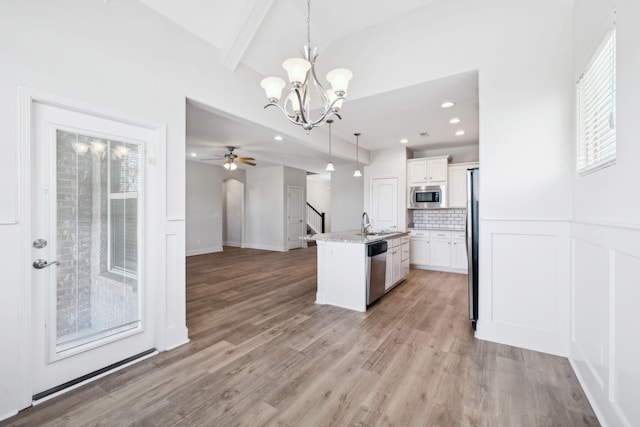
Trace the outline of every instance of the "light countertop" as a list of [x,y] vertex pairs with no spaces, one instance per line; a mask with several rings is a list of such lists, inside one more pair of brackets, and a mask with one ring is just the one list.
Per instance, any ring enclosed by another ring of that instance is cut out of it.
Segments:
[[329,233],[321,233],[310,236],[305,236],[305,240],[327,241],[334,242],[357,243],[361,243],[363,244],[386,240],[404,235],[408,235],[408,231],[404,232],[382,232],[374,234],[361,235],[359,230],[350,230],[346,231]]

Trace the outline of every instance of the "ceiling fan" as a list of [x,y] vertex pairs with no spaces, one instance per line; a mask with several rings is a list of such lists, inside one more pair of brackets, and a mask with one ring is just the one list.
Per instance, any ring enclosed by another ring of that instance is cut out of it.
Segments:
[[[223,166],[227,169],[231,171],[237,169],[237,163],[245,164],[251,166],[256,166],[255,159],[251,157],[238,157],[233,151],[238,147],[228,146],[226,147],[230,152],[224,155],[225,156],[216,155],[217,157],[224,158],[224,162]],[[214,159],[201,159],[204,160],[216,160]]]

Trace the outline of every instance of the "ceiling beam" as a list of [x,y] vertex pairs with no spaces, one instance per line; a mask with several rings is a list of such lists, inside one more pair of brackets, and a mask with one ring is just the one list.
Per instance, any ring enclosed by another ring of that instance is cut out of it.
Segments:
[[247,0],[230,33],[227,37],[221,50],[221,63],[226,67],[233,71],[237,67],[256,34],[262,22],[273,4],[273,0]]

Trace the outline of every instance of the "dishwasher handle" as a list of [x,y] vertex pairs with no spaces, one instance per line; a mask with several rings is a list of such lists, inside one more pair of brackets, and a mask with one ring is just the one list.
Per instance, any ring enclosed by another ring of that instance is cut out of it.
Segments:
[[387,252],[387,242],[385,241],[381,241],[379,242],[369,243],[367,246],[367,255],[368,257],[372,257]]

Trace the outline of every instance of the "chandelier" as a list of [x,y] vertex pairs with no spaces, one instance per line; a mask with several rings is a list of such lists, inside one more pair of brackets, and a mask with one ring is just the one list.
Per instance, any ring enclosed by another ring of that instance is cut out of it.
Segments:
[[[325,77],[332,87],[326,91],[316,77],[315,64],[318,54],[317,47],[312,45],[310,37],[310,0],[307,0],[307,43],[303,48],[304,58],[291,58],[284,61],[282,66],[286,70],[291,87],[289,94],[281,106],[279,103],[283,89],[286,85],[285,81],[278,77],[265,77],[260,84],[265,91],[269,103],[264,108],[271,106],[277,106],[291,122],[304,128],[308,135],[312,128],[323,124],[333,115],[341,119],[339,112],[346,97],[349,82],[354,75],[350,70],[343,68],[338,68],[329,72]],[[316,118],[311,118],[311,109],[316,107],[311,105],[312,91],[317,94],[322,102],[322,111]]]

